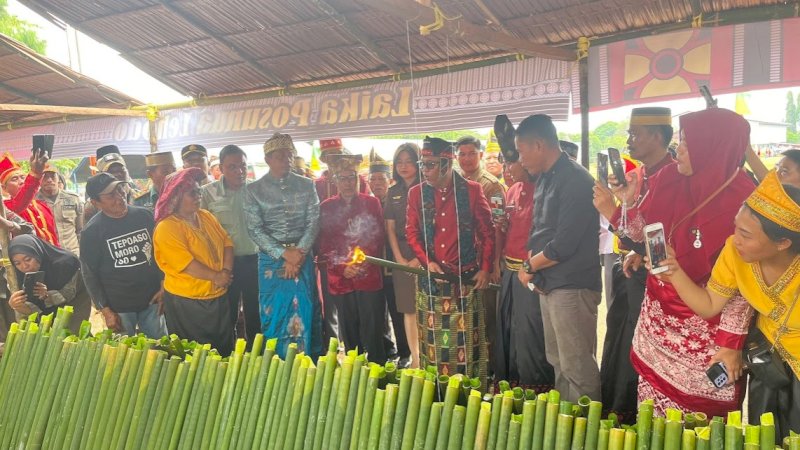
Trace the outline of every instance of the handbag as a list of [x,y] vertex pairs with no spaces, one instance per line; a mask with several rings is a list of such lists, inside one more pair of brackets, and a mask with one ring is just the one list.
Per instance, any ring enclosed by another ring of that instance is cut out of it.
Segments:
[[798,289],[793,302],[776,334],[774,343],[770,342],[759,328],[753,325],[749,331],[743,351],[743,359],[754,377],[761,381],[767,386],[774,389],[778,389],[788,386],[792,380],[792,376],[782,358],[775,350],[776,345],[783,334],[787,331],[786,324],[800,296],[800,289]]

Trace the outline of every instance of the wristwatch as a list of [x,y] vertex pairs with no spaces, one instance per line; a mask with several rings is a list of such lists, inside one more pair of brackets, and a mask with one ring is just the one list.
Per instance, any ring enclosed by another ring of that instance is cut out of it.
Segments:
[[532,269],[531,265],[530,264],[530,260],[528,259],[524,260],[522,266],[526,273],[531,275],[535,273],[536,271]]

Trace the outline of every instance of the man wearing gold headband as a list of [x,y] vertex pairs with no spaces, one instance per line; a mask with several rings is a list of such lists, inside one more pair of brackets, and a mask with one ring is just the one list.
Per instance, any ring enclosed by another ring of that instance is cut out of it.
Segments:
[[45,153],[33,153],[30,160],[31,172],[26,175],[10,154],[6,153],[0,160],[0,182],[3,188],[3,192],[10,197],[3,200],[6,208],[18,214],[25,220],[32,224],[38,237],[60,248],[57,230],[51,209],[45,203],[35,199],[48,158]]
[[167,176],[176,171],[176,166],[172,152],[167,151],[163,152],[151,153],[145,156],[145,164],[148,177],[151,181],[150,188],[135,195],[133,201],[133,205],[147,208],[153,211],[157,202],[159,194]]
[[776,351],[768,353],[770,358],[780,358],[784,381],[780,383],[765,377],[756,365],[763,367],[758,361],[747,361],[751,368],[748,411],[750,418],[758,418],[763,412],[772,412],[775,416],[777,444],[792,430],[800,430],[800,323],[800,250],[800,190],[790,185],[782,185],[773,170],[746,201],[735,218],[735,233],[726,242],[712,272],[706,288],[696,285],[681,268],[670,248],[669,257],[659,265],[669,267],[661,276],[663,280],[671,282],[684,302],[699,316],[707,319],[717,316],[732,297],[740,293],[757,312],[756,327],[751,328],[747,343],[755,343],[766,338],[766,348],[773,347]]
[[289,343],[297,343],[299,351],[319,355],[321,348],[320,308],[316,288],[313,248],[319,229],[319,201],[313,182],[309,179],[291,172],[296,151],[291,137],[286,134],[276,133],[264,143],[265,161],[269,167],[269,172],[258,180],[246,186],[245,209],[250,237],[259,248],[259,299],[262,330],[265,338],[278,338],[277,353],[284,358]]
[[[644,295],[647,270],[642,263],[642,258],[645,253],[644,247],[623,236],[618,244],[624,258],[612,268],[612,286],[605,289],[613,294],[606,297],[608,307],[607,326],[601,370],[602,393],[604,404],[621,415],[625,421],[634,419],[637,409],[637,390],[639,377],[630,361],[630,348]],[[656,175],[661,169],[674,161],[668,149],[673,133],[671,109],[662,107],[641,107],[632,109],[627,144],[630,157],[641,162],[641,166],[632,170],[634,175],[642,180],[638,195],[640,199],[646,196],[649,189],[649,179]],[[594,204],[602,216],[612,224],[619,223],[623,208],[616,204],[608,187],[597,184],[594,189]]]

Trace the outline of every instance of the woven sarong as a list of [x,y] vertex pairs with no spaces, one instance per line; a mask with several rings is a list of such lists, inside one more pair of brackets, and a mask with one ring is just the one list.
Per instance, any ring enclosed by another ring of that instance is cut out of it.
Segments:
[[485,338],[485,329],[483,307],[479,292],[468,287],[464,288],[463,296],[459,298],[459,290],[457,285],[444,284],[439,286],[441,295],[428,297],[424,292],[418,290],[416,297],[420,349],[421,367],[436,366],[440,375],[452,375],[460,373],[472,378],[479,378],[481,382],[481,390],[486,391],[488,359],[488,350]]

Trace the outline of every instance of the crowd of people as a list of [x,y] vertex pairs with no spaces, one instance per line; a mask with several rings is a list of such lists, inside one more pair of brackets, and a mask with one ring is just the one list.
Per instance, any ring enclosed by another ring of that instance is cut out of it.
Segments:
[[[290,343],[309,354],[319,355],[325,338],[338,337],[346,350],[365,351],[377,364],[396,359],[401,367],[434,367],[442,374],[462,373],[488,386],[495,379],[542,391],[556,387],[569,402],[587,394],[631,422],[640,400],[651,397],[659,411],[671,408],[717,415],[740,408],[749,379],[751,423],[764,411],[775,412],[780,435],[800,430],[800,261],[800,152],[787,151],[773,172],[765,170],[749,147],[749,122],[729,110],[711,109],[681,116],[677,147],[673,154],[672,112],[665,108],[636,108],[631,113],[625,180],[609,174],[607,185],[577,163],[578,146],[561,140],[550,117],[533,114],[514,127],[501,115],[487,144],[470,135],[451,142],[435,137],[399,145],[391,162],[370,154],[368,174],[359,172],[363,157],[349,152],[338,138],[320,140],[320,159],[329,168],[314,180],[287,134],[275,133],[262,146],[269,173],[249,181],[247,154],[235,145],[224,146],[210,168],[207,150],[200,144],[184,146],[180,171],[170,151],[146,155],[149,190],[134,192],[120,150],[111,144],[97,150],[97,171],[86,183],[87,202],[64,190],[64,180],[41,153],[34,152],[27,175],[8,154],[0,163],[6,217],[0,217],[0,228],[13,235],[7,252],[20,283],[4,303],[6,320],[73,304],[73,332],[89,316],[92,303],[112,331],[158,338],[168,333],[210,344],[226,357],[238,336],[251,342],[257,332],[278,340],[277,353],[283,357]],[[659,244],[667,257],[654,268],[647,259],[647,225],[658,224],[665,230]],[[596,359],[598,313],[604,289],[608,311],[601,366]],[[719,362],[729,382],[717,388],[705,372]],[[22,280],[44,272],[29,289]]]

